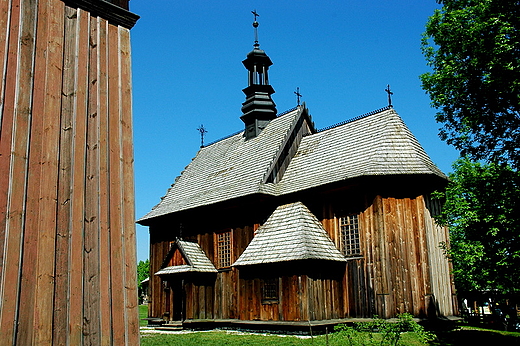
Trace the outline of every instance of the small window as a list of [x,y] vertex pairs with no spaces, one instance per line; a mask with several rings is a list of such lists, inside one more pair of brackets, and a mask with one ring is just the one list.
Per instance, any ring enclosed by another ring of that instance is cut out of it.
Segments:
[[279,300],[279,279],[277,278],[269,278],[267,279],[263,279],[262,292],[262,303],[265,304],[277,303]]
[[227,232],[217,233],[216,236],[216,243],[217,265],[218,268],[223,268],[230,267],[231,265],[232,242],[231,231],[225,231]]
[[344,255],[348,257],[361,255],[360,239],[359,234],[359,228],[358,215],[353,215],[345,216],[340,218],[340,244],[341,250]]

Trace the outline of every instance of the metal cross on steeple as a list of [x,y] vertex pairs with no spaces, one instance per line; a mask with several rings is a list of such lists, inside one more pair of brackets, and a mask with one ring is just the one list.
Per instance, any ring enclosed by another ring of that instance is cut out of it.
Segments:
[[201,148],[205,147],[204,146],[204,135],[208,132],[205,128],[203,124],[201,124],[197,130],[199,131],[201,138]]
[[257,21],[257,17],[259,17],[259,15],[256,11],[256,9],[250,12],[254,15],[254,19],[255,23]]
[[388,106],[391,107],[392,107],[392,104],[391,95],[393,95],[393,93],[390,89],[390,85],[388,83],[386,90],[385,88],[385,92],[387,92],[388,96]]
[[295,92],[294,93],[297,97],[297,104],[299,107],[300,103],[300,99],[302,96],[300,93],[300,89],[301,88],[297,87]]
[[257,21],[257,17],[259,17],[259,15],[256,11],[256,9],[250,12],[254,15],[254,20],[253,24],[255,36],[255,40],[254,47],[257,48],[259,47],[258,34],[258,29],[259,24]]

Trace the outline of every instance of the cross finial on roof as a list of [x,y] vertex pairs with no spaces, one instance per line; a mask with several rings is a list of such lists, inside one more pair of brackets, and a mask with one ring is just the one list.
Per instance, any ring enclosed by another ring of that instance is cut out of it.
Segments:
[[259,17],[259,15],[256,11],[256,9],[250,12],[254,15],[254,21],[256,22],[257,17]]
[[393,95],[393,93],[390,88],[390,86],[388,83],[386,90],[385,88],[385,92],[387,92],[388,96],[388,106],[391,107],[392,107],[392,104],[391,95]]
[[300,103],[300,99],[302,96],[302,94],[300,94],[300,89],[301,88],[297,87],[295,92],[294,93],[297,97],[297,104],[299,107]]
[[204,146],[204,135],[208,132],[205,128],[203,124],[201,124],[197,129],[199,132],[201,136],[201,148],[205,147]]
[[258,29],[259,24],[257,21],[257,17],[259,17],[259,15],[256,11],[256,9],[250,12],[254,15],[254,20],[253,24],[255,36],[255,42],[254,47],[257,48],[259,47],[258,34]]

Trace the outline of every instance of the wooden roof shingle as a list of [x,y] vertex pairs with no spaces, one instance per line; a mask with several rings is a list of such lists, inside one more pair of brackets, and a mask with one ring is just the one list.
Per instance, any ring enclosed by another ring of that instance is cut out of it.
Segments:
[[274,159],[284,138],[301,111],[297,109],[271,121],[268,125],[257,137],[245,140],[243,132],[200,149],[196,156],[178,178],[158,205],[153,208],[149,213],[138,221],[141,221],[170,213],[219,202],[238,197],[254,194],[259,192],[263,177]]
[[216,273],[217,270],[201,248],[197,243],[186,241],[178,240],[172,245],[172,249],[176,247],[180,250],[188,264],[171,266],[163,268],[154,274],[156,275],[161,275],[182,273],[191,272],[212,273]]
[[319,221],[302,202],[297,202],[279,206],[262,226],[257,230],[256,234],[248,246],[232,266],[241,266],[313,259],[346,262],[345,258],[332,241]]
[[387,107],[338,126],[303,137],[281,180],[276,183],[263,183],[264,178],[278,156],[285,139],[290,136],[295,124],[303,115],[305,109],[301,106],[271,121],[257,137],[247,140],[240,133],[200,149],[196,156],[181,174],[159,203],[137,222],[144,223],[151,219],[168,214],[221,202],[235,198],[254,194],[283,195],[327,184],[363,176],[394,175],[433,175],[446,179],[446,177],[434,164],[416,139],[393,108]]
[[392,107],[382,111],[346,124],[317,133],[303,138],[297,151],[276,189],[279,194],[286,194],[330,183],[362,176],[428,174],[447,178],[434,164],[408,128]]

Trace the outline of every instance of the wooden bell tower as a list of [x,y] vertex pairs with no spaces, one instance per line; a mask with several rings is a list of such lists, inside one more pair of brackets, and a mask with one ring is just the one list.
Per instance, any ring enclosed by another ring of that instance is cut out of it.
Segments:
[[0,150],[0,345],[139,345],[136,277],[131,90],[130,29],[139,17],[128,11],[128,0],[8,0],[0,2]]
[[269,83],[268,74],[269,67],[273,64],[271,60],[264,51],[260,49],[257,29],[259,25],[256,19],[258,15],[256,11],[252,11],[255,17],[253,24],[255,35],[254,49],[249,53],[243,63],[248,72],[248,86],[243,89],[246,99],[241,109],[244,114],[240,117],[245,124],[245,130],[244,135],[246,139],[253,138],[259,135],[261,131],[265,128],[270,121],[276,118],[276,105],[270,96],[275,92],[273,88]]

